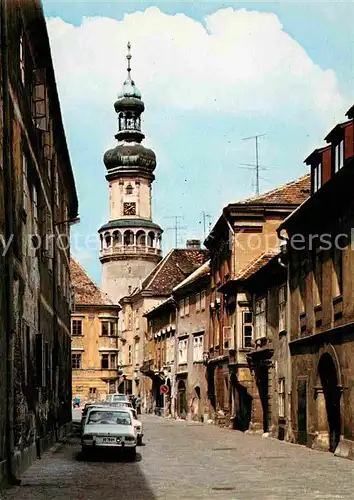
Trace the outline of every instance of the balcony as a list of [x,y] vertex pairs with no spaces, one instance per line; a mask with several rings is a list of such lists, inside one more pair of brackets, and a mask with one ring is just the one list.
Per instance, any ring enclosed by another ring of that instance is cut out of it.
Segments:
[[161,256],[162,252],[161,248],[156,248],[147,246],[137,245],[117,245],[115,246],[110,246],[106,248],[102,248],[100,251],[100,258],[103,258],[120,255],[152,255]]

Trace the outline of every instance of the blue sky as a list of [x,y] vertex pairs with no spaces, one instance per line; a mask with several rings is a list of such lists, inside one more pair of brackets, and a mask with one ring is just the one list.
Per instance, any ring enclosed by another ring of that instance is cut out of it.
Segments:
[[121,2],[64,1],[44,0],[64,123],[79,196],[81,223],[73,228],[73,253],[99,284],[101,275],[97,246],[92,244],[100,225],[108,220],[108,190],[102,158],[104,151],[115,144],[116,120],[113,103],[125,77],[125,46],[128,39],[132,42],[132,74],[146,104],[143,125],[147,145],[155,150],[158,162],[153,190],[153,217],[165,230],[163,237],[164,253],[175,244],[170,215],[183,216],[180,247],[189,236],[203,238],[202,211],[209,213],[215,222],[223,205],[254,194],[254,172],[240,168],[242,163],[254,163],[254,143],[241,138],[264,133],[268,135],[260,139],[260,163],[272,167],[261,172],[261,191],[265,191],[306,173],[303,161],[313,148],[322,145],[325,134],[343,115],[354,99],[354,4],[350,2]]

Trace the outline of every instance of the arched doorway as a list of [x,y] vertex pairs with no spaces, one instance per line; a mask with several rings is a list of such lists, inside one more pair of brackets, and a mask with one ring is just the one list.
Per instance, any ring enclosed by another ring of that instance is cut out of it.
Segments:
[[324,353],[321,357],[318,366],[318,372],[324,395],[327,415],[327,420],[329,431],[329,451],[334,452],[339,442],[341,426],[340,404],[341,390],[338,383],[337,371],[332,356],[328,353]]
[[187,414],[187,403],[186,392],[186,388],[185,384],[183,380],[180,380],[178,384],[177,405],[177,412],[179,417],[182,418],[186,418]]
[[191,416],[192,420],[196,420],[197,421],[201,420],[200,409],[200,401],[201,395],[200,388],[201,387],[197,386],[194,388],[194,392],[193,397],[191,403]]

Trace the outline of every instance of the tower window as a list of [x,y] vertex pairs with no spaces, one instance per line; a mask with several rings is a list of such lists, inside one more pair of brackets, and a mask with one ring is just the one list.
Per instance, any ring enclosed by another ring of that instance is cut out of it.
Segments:
[[126,188],[126,194],[128,195],[132,195],[133,193],[133,188],[131,184],[128,184]]

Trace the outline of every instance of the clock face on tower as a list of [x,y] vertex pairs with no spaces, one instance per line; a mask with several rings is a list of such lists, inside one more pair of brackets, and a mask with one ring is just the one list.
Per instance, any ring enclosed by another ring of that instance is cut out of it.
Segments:
[[123,214],[126,215],[136,215],[136,204],[133,202],[124,202],[123,207]]

